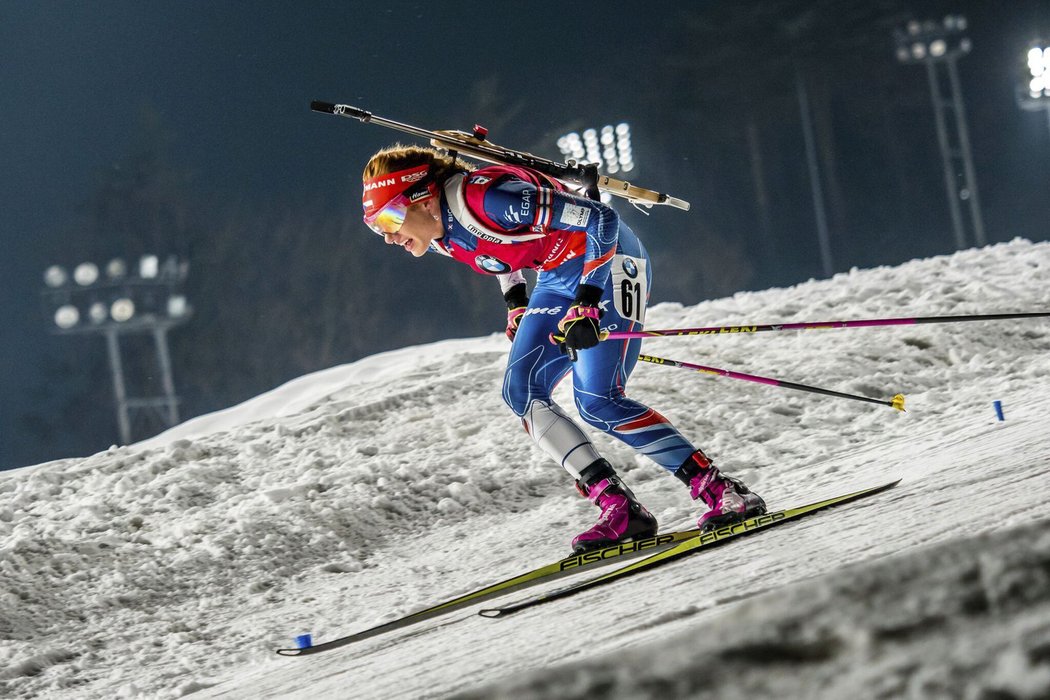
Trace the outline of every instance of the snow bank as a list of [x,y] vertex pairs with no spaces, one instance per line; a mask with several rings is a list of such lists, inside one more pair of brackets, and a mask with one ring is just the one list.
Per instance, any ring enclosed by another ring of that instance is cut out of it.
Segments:
[[[844,688],[871,687],[859,664],[887,669],[884,695],[956,681],[938,670],[988,651],[964,687],[1024,696],[1044,690],[1043,598],[1032,599],[1030,619],[1005,603],[1015,574],[1023,587],[1037,585],[1046,538],[1039,524],[1012,549],[984,533],[1022,525],[1050,507],[1046,418],[1050,411],[1050,323],[1035,321],[647,340],[646,352],[882,398],[907,393],[909,413],[658,367],[640,366],[631,382],[633,395],[658,407],[730,472],[742,476],[771,502],[788,504],[904,475],[892,498],[822,516],[714,554],[499,623],[464,613],[334,654],[289,661],[272,653],[303,631],[321,640],[382,622],[561,556],[573,534],[593,520],[592,506],[576,496],[568,477],[533,447],[499,397],[506,342],[498,336],[408,348],[303,378],[232,410],[202,418],[139,445],[0,474],[0,690],[9,697],[336,697],[440,697],[496,682],[483,692],[567,694],[601,685],[615,657],[636,674],[617,673],[611,689],[628,693],[709,685],[731,693],[720,668],[744,669],[717,650],[730,642],[756,671],[741,687],[810,688],[836,667]],[[1050,310],[1050,245],[1017,242],[703,303],[689,307],[668,303],[651,309],[651,327]],[[618,443],[599,436],[597,443],[667,528],[690,522],[697,513],[677,482]],[[678,659],[705,672],[658,666],[656,659]],[[996,423],[991,400],[1003,400],[1008,421]],[[843,610],[841,623],[821,612],[822,602]],[[983,577],[978,590],[958,577],[974,572]],[[954,556],[954,569],[925,570]],[[908,610],[929,623],[912,630]],[[568,386],[557,396],[571,406]]]
[[566,699],[605,697],[662,699],[672,697],[752,700],[757,697],[820,698],[1009,698],[1032,700],[1050,697],[1050,519],[923,548],[877,562],[846,567],[829,575],[759,595],[734,606],[720,616],[662,641],[605,658],[592,658],[524,674],[456,697],[463,698],[555,698]]

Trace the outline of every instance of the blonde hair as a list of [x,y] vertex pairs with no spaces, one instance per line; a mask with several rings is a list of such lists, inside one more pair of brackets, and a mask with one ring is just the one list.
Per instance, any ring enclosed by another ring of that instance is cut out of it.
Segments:
[[429,165],[428,176],[440,184],[457,172],[472,172],[477,166],[461,159],[452,157],[443,151],[431,147],[407,146],[398,143],[380,150],[370,158],[363,171],[362,179],[366,180],[374,177],[425,164]]

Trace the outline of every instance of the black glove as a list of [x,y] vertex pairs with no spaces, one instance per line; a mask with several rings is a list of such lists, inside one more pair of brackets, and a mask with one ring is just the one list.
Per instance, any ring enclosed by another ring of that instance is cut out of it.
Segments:
[[507,304],[508,311],[506,333],[507,337],[512,341],[515,339],[516,333],[525,314],[528,305],[529,299],[527,295],[527,288],[525,283],[520,283],[515,285],[504,294],[504,298]]
[[602,293],[602,289],[591,285],[581,284],[578,289],[574,303],[559,323],[558,328],[564,338],[560,345],[561,349],[568,355],[571,361],[577,361],[579,350],[591,348],[597,345],[600,339],[599,322],[602,314],[598,306]]

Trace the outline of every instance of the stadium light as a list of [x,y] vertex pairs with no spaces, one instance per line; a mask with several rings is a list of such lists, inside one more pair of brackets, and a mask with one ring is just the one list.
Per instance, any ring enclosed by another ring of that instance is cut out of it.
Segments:
[[155,255],[145,255],[140,258],[139,267],[139,274],[142,279],[153,279],[158,276],[159,266],[159,258]]
[[61,306],[56,310],[54,318],[56,325],[62,329],[68,329],[74,327],[79,321],[79,312],[76,306],[70,304],[66,304]]
[[127,274],[127,266],[123,259],[117,258],[110,260],[106,267],[107,276],[112,280],[118,280],[124,278]]
[[[911,21],[894,32],[897,60],[903,64],[920,64],[926,67],[935,117],[944,173],[945,185],[957,247],[961,250],[969,245],[960,200],[967,202],[970,216],[969,224],[976,245],[983,246],[986,242],[978,194],[977,183],[957,66],[958,59],[972,51],[972,42],[966,34],[969,22],[962,15],[948,15],[941,21]],[[945,98],[938,69],[943,65],[947,69],[949,99]],[[947,118],[949,112],[954,118],[955,132],[948,129]]]
[[[141,256],[135,274],[129,274],[127,266],[121,258],[112,259],[105,267],[105,277],[100,277],[98,265],[90,262],[81,263],[74,268],[72,285],[64,267],[52,264],[44,273],[45,290],[43,296],[54,324],[53,332],[64,335],[101,335],[106,338],[117,406],[117,416],[121,441],[126,445],[132,441],[132,412],[140,410],[152,411],[168,427],[178,424],[178,400],[175,394],[167,340],[167,331],[189,320],[193,311],[181,289],[188,273],[188,262],[169,255],[162,266],[157,255]],[[119,335],[146,334],[153,336],[163,395],[143,398],[128,399],[119,342]]]
[[50,288],[55,289],[59,288],[65,285],[68,280],[68,275],[66,271],[62,266],[54,265],[46,269],[44,277],[46,285]]
[[572,132],[556,140],[559,150],[565,158],[580,162],[595,163],[602,167],[608,174],[631,171],[635,168],[629,123],[624,122],[615,125],[607,124],[600,129],[588,128],[581,133]]
[[119,298],[113,302],[110,311],[113,320],[119,323],[124,323],[131,320],[134,316],[135,312],[135,304],[130,298]]
[[89,317],[93,324],[98,324],[104,323],[109,317],[109,313],[105,304],[101,302],[93,302],[89,309]]
[[175,295],[170,297],[169,298],[167,304],[167,312],[170,318],[181,318],[187,314],[189,309],[187,302],[186,297],[181,295]]
[[74,271],[74,279],[80,286],[88,286],[93,284],[97,281],[99,274],[98,268],[94,263],[86,262],[77,266]]
[[1048,130],[1050,127],[1050,44],[1041,40],[1033,40],[1024,55],[1022,66],[1018,73],[1017,97],[1019,106],[1026,111],[1046,110]]

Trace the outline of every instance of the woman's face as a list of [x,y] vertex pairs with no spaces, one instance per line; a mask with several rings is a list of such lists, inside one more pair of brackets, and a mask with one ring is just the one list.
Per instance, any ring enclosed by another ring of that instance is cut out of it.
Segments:
[[405,213],[405,219],[399,231],[395,233],[388,233],[383,235],[385,242],[389,245],[398,245],[417,258],[424,255],[433,240],[441,238],[443,234],[439,213],[438,198],[432,198],[408,208]]

